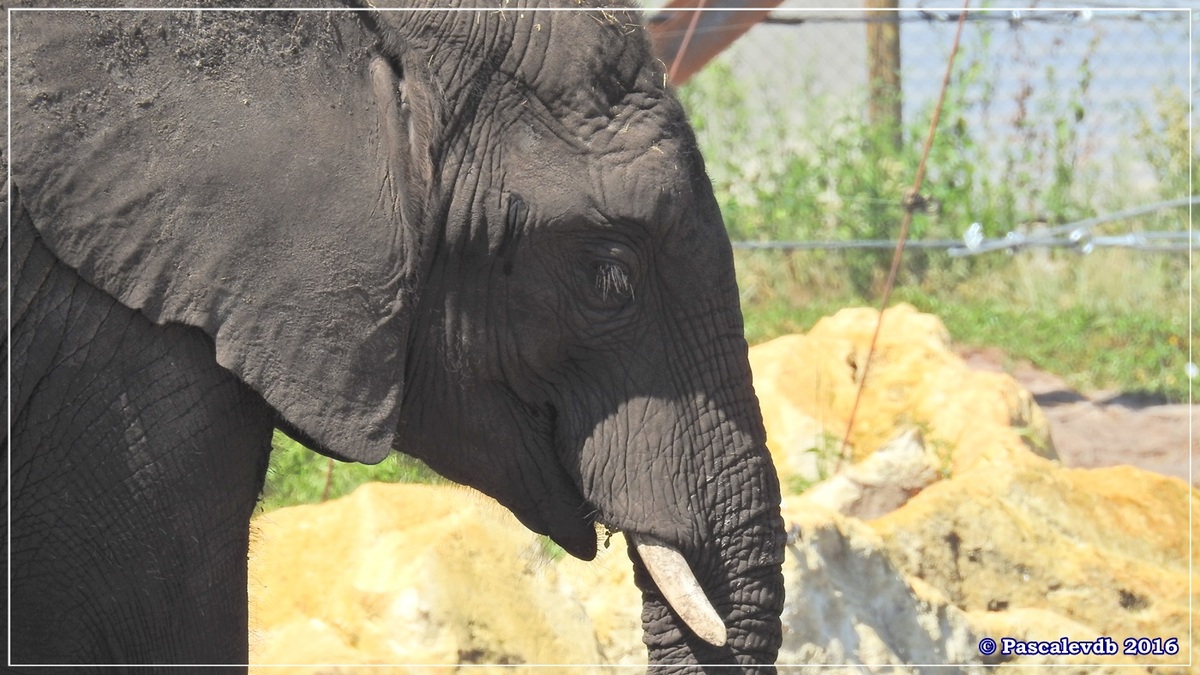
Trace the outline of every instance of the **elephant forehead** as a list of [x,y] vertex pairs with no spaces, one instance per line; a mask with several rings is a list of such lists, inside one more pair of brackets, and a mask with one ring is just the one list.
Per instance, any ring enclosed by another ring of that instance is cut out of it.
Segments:
[[702,220],[699,216],[706,214],[712,219],[716,210],[708,210],[706,200],[711,198],[702,169],[698,169],[691,154],[681,151],[679,140],[667,140],[655,145],[635,149],[624,148],[619,152],[585,152],[566,155],[535,151],[523,152],[509,157],[502,181],[505,190],[517,193],[530,204],[541,218],[548,220],[599,222],[633,222],[654,229]]
[[688,153],[682,152],[677,141],[671,140],[645,147],[639,152],[626,152],[598,159],[594,172],[605,202],[601,208],[631,220],[667,225],[695,219],[703,210],[706,191],[702,189],[705,178],[702,170],[698,170]]
[[[666,97],[644,107],[631,106],[605,123],[571,130],[535,111],[526,112],[506,126],[498,144],[502,170],[500,178],[506,187],[540,203],[550,214],[594,210],[628,219],[650,221],[685,216],[691,202],[679,199],[695,192],[706,177],[695,141],[688,130],[679,104]],[[479,161],[495,161],[491,153],[472,153]]]
[[392,50],[412,53],[412,61],[421,63],[439,81],[436,89],[453,102],[449,109],[464,109],[498,94],[497,108],[533,103],[569,128],[577,128],[586,120],[607,120],[623,111],[632,96],[663,93],[666,85],[665,66],[653,56],[637,10],[604,6],[591,0],[536,0],[502,8],[487,0],[468,0],[466,9],[491,11],[417,12],[384,31],[393,38]]
[[662,64],[651,56],[644,31],[633,14],[626,12],[596,11],[585,16],[555,15],[555,22],[549,30],[531,32],[531,48],[525,51],[517,65],[518,77],[555,113],[569,125],[576,125],[585,119],[603,123],[619,116],[640,98],[660,98],[666,84]]

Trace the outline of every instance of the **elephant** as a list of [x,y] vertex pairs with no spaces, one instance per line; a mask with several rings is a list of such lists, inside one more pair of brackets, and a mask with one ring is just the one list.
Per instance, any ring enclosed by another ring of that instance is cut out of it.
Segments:
[[443,476],[485,493],[578,559],[596,555],[599,527],[626,532],[651,668],[772,670],[781,640],[783,529],[779,491],[751,378],[731,245],[694,135],[634,10],[561,0],[472,1],[405,9],[399,1],[289,0],[286,10],[11,11],[10,355],[11,664],[248,664],[246,563],[250,519],[260,495],[275,427],[334,460],[373,464],[398,451],[419,458]]

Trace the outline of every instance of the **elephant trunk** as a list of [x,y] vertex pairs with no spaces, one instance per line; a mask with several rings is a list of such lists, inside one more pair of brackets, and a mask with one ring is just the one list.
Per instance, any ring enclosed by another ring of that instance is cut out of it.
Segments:
[[650,535],[630,534],[629,543],[637,553],[659,592],[688,628],[706,642],[716,647],[726,646],[728,634],[723,620],[713,607],[684,557],[675,547]]
[[643,516],[624,522],[637,583],[643,594],[643,628],[651,664],[736,664],[770,669],[782,640],[780,617],[783,605],[782,563],[786,536],[780,510],[780,485],[768,451],[758,403],[752,388],[746,345],[738,321],[708,348],[674,360],[693,377],[679,377],[675,394],[625,411],[632,446],[651,449],[633,454],[650,460],[645,464],[625,468],[625,481],[635,487],[625,504]]
[[667,543],[636,533],[629,535],[629,555],[634,562],[635,581],[643,594],[642,626],[651,664],[692,665],[702,672],[701,666],[737,664],[748,670],[771,671],[782,639],[780,620],[784,595],[781,569],[785,539],[783,524],[778,508],[778,484],[769,462],[743,468],[749,480],[759,484],[741,496],[762,502],[760,507],[747,510],[745,504],[728,503],[718,510],[710,540],[695,551],[680,551]]

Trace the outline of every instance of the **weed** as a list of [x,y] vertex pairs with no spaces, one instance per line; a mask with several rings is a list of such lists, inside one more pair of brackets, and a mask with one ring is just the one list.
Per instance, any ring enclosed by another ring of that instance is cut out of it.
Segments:
[[799,474],[789,477],[786,487],[789,494],[800,494],[833,475],[841,466],[845,460],[842,454],[842,442],[840,437],[827,431],[823,431],[814,437],[812,446],[803,451],[807,454],[811,454],[814,460],[814,465],[816,469],[816,476],[808,476]]
[[560,546],[547,536],[538,534],[537,539],[542,554],[550,561],[558,561],[566,557],[566,551]]
[[331,474],[328,459],[306,448],[276,429],[272,441],[272,452],[261,505],[263,511],[298,504],[319,502],[326,491],[326,481],[330,480],[327,497],[331,499],[346,495],[359,485],[366,482],[439,483],[446,481],[416,459],[396,452],[378,465],[369,465],[335,462]]
[[[1031,231],[1134,205],[1200,193],[1200,173],[1188,174],[1194,151],[1188,133],[1188,103],[1184,91],[1162,91],[1150,107],[1135,112],[1137,152],[1115,152],[1105,167],[1095,161],[1093,120],[1109,112],[1092,101],[1093,57],[1102,44],[1094,37],[1081,57],[1068,67],[1024,53],[1014,57],[1026,76],[1009,101],[1000,101],[996,84],[1009,62],[995,58],[986,26],[979,40],[963,47],[931,154],[922,210],[913,218],[913,239],[958,238],[967,225],[978,221],[987,237],[1000,237],[1010,230]],[[1179,401],[1188,398],[1188,345],[1198,326],[1189,323],[1188,286],[1196,280],[1184,257],[1102,249],[1085,256],[1072,251],[1034,250],[954,259],[940,251],[908,249],[893,298],[941,316],[954,338],[966,346],[994,346],[1060,375],[1080,390],[1115,389]],[[912,116],[898,150],[888,130],[874,129],[862,117],[865,101],[837,101],[815,96],[805,98],[807,127],[782,129],[750,122],[756,104],[748,84],[719,62],[699,74],[680,92],[712,171],[716,193],[733,240],[841,240],[894,238],[902,196],[912,178],[930,110]],[[749,250],[735,254],[747,337],[752,344],[807,329],[820,317],[850,305],[876,305],[891,251],[793,251]],[[1185,212],[1173,210],[1115,224],[1123,231],[1187,229]],[[1001,103],[1014,114],[996,114]]]

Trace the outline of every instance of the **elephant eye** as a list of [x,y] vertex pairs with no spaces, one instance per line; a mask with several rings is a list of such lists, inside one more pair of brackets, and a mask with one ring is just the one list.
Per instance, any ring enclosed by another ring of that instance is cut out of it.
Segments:
[[616,309],[624,305],[629,301],[633,299],[634,291],[632,282],[628,268],[621,261],[611,260],[598,261],[593,265],[594,289],[598,299],[603,306]]

